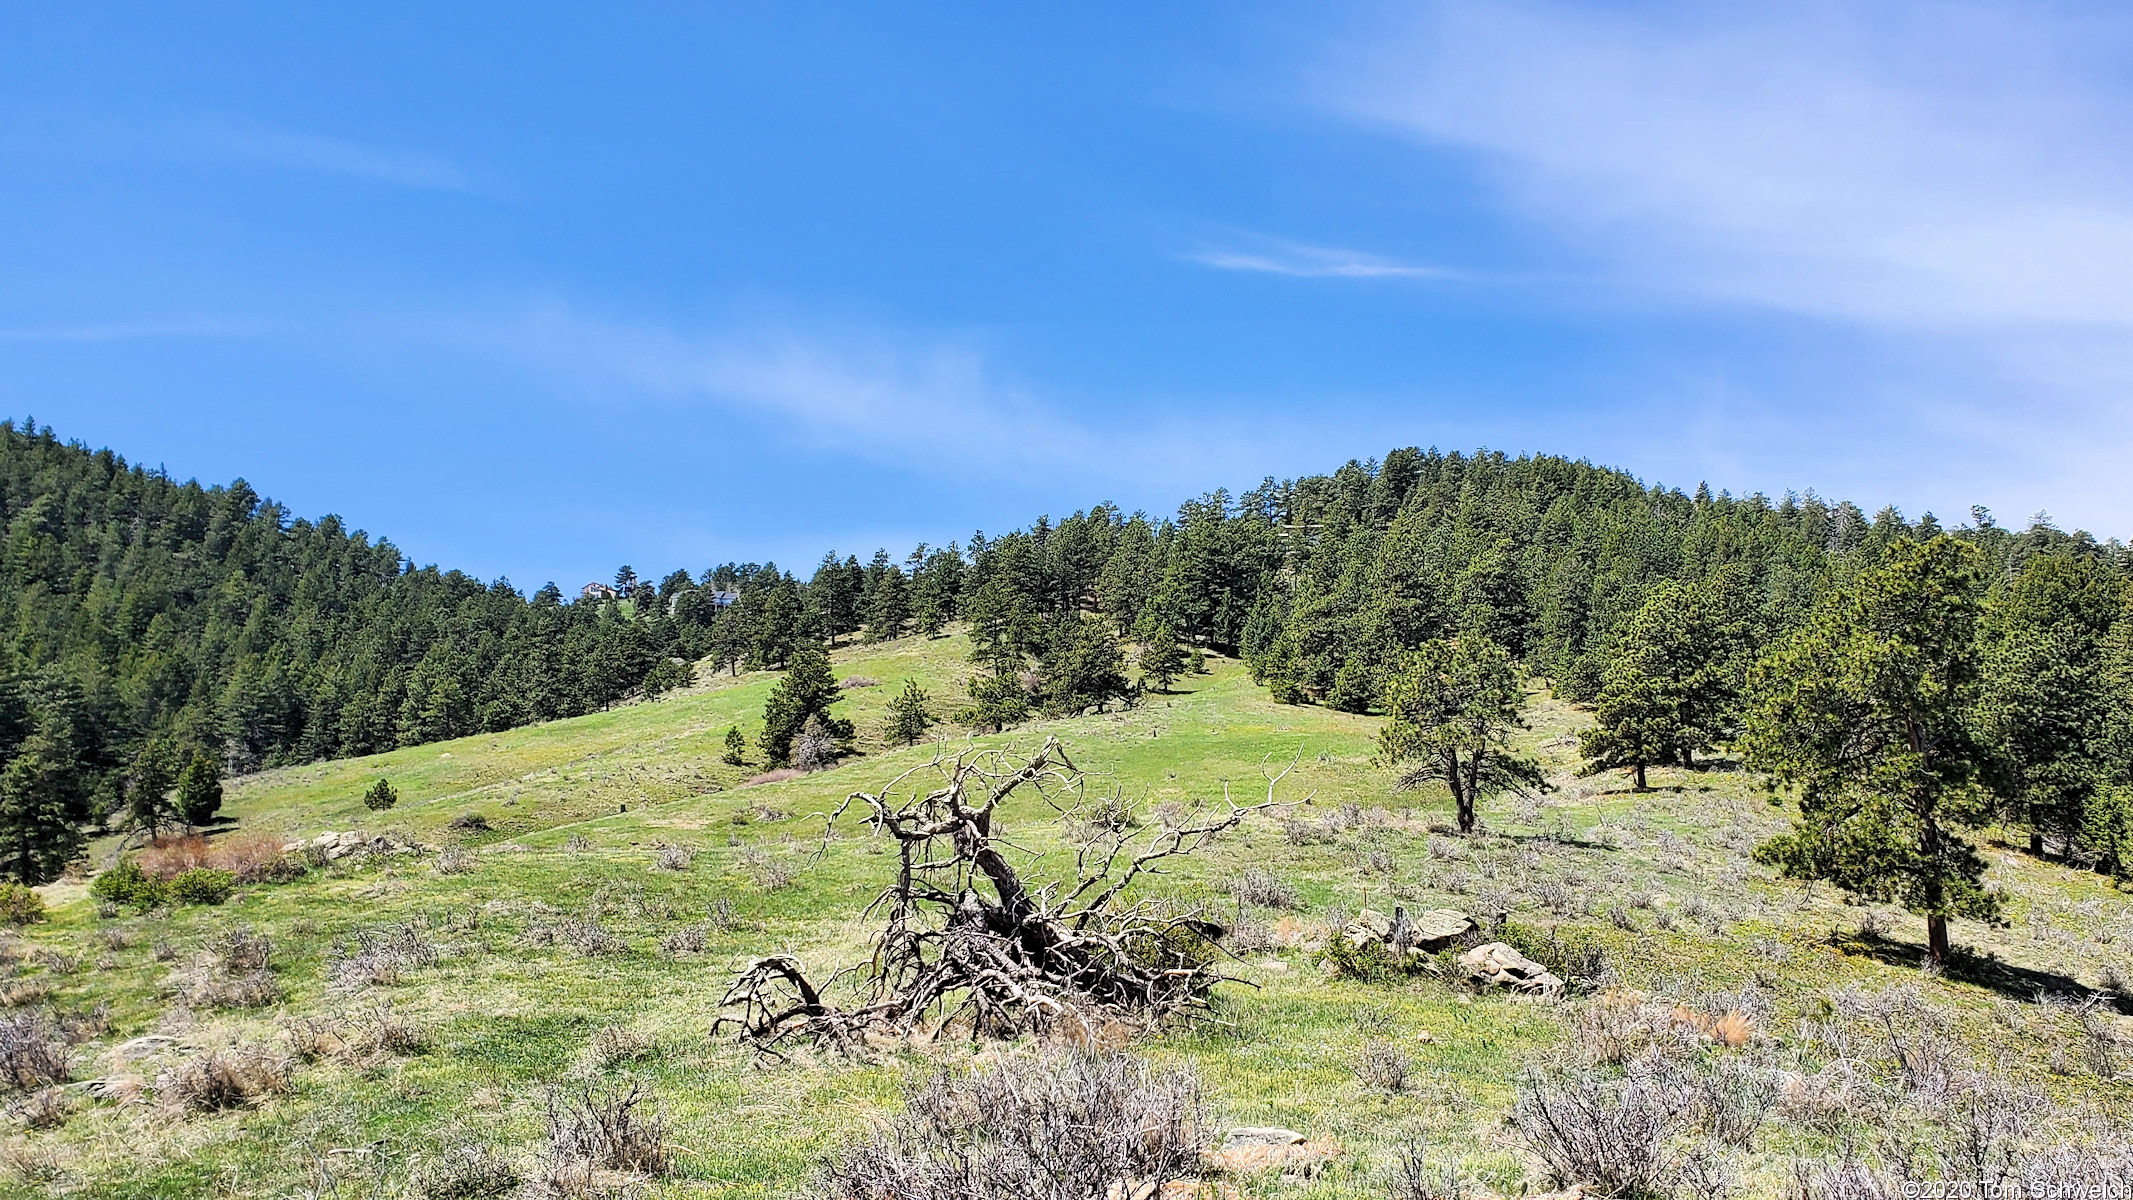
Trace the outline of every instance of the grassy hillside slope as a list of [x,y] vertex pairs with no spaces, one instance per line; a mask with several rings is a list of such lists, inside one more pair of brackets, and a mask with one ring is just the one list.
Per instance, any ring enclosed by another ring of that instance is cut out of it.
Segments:
[[[245,887],[225,905],[102,918],[78,881],[47,888],[53,917],[0,944],[15,1008],[108,1009],[108,1027],[78,1048],[65,1118],[56,1128],[10,1127],[0,1146],[0,1195],[125,1197],[381,1195],[453,1145],[480,1141],[526,1161],[538,1152],[547,1084],[634,1074],[658,1093],[678,1166],[649,1195],[784,1196],[805,1179],[813,1158],[897,1103],[900,1085],[975,1050],[965,1043],[883,1049],[868,1063],[823,1056],[772,1068],[707,1033],[732,973],[751,956],[787,950],[821,975],[859,955],[868,929],[858,918],[892,861],[850,816],[817,858],[824,810],[935,752],[879,745],[889,695],[913,677],[949,712],[970,669],[962,638],[839,649],[837,673],[880,680],[844,693],[866,752],[831,771],[758,786],[718,759],[729,724],[752,734],[773,676],[718,677],[651,705],[233,781],[226,810],[244,827],[307,840],[329,830],[393,828],[434,847],[461,840],[473,853],[463,865],[431,855],[333,863],[293,882]],[[2034,1003],[2036,987],[2097,986],[2128,951],[2133,907],[2105,881],[1994,847],[1992,880],[2014,896],[2007,928],[1959,925],[1957,942],[1986,952],[1946,978],[1920,979],[1920,923],[1885,911],[1862,936],[1863,911],[1771,879],[1746,854],[1787,819],[1744,775],[1654,770],[1652,793],[1571,775],[1582,713],[1537,692],[1526,741],[1553,770],[1558,790],[1539,801],[1484,805],[1485,835],[1464,840],[1430,832],[1449,806],[1442,793],[1390,794],[1391,770],[1371,763],[1376,720],[1270,702],[1234,662],[1220,660],[1135,709],[1030,725],[980,742],[1032,745],[1056,734],[1081,766],[1124,786],[1146,820],[1160,805],[1263,793],[1262,763],[1299,759],[1280,796],[1301,802],[1288,823],[1258,818],[1157,881],[1155,889],[1237,912],[1230,881],[1246,866],[1278,873],[1298,893],[1293,910],[1246,910],[1263,944],[1240,956],[1214,1025],[1169,1032],[1138,1047],[1157,1060],[1195,1063],[1224,1124],[1276,1124],[1338,1139],[1344,1152],[1316,1179],[1247,1181],[1249,1195],[1373,1196],[1396,1142],[1417,1131],[1496,1191],[1514,1194],[1538,1182],[1535,1165],[1503,1124],[1522,1070],[1556,1045],[1580,1003],[1470,994],[1437,981],[1371,984],[1327,975],[1312,950],[1327,925],[1366,905],[1505,910],[1523,927],[1575,930],[1604,946],[1625,988],[1735,993],[1763,1039],[1783,1044],[1845,988],[1921,982],[1969,1055],[2064,1099],[2102,1098],[2124,1115],[2133,1092],[2069,1052],[2083,1037],[2071,1012]],[[379,1012],[420,1031],[424,1046],[298,1062],[283,1093],[217,1113],[176,1112],[156,1091],[158,1076],[198,1051],[244,1043],[296,1046],[308,1018],[376,1024]],[[262,1008],[187,1001],[184,973],[236,923],[268,935],[278,998]],[[354,932],[402,922],[440,953],[384,982],[334,981]],[[1806,1128],[1773,1127],[1742,1160],[1747,1194],[1776,1194],[1791,1156],[1829,1149]],[[1028,800],[1007,814],[1012,839],[1038,857],[1031,874],[1065,869],[1057,820]],[[1374,1037],[1412,1057],[1415,1082],[1397,1094],[1358,1083],[1356,1059]],[[561,923],[593,919],[620,944],[582,953]],[[358,797],[381,774],[401,791],[397,809],[374,815]],[[655,869],[663,844],[693,852],[685,870]],[[455,833],[449,821],[480,814],[488,832]]]

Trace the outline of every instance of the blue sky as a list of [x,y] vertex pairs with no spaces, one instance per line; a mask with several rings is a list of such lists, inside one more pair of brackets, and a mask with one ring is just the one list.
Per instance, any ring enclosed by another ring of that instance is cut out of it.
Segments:
[[2127,536],[2133,334],[2133,25],[2112,6],[1422,4],[1407,6],[499,6],[13,7],[0,17],[0,408],[185,477],[247,480],[306,516],[335,511],[418,558],[532,586],[644,571],[938,542],[1108,500],[1161,513],[1198,491],[1320,471],[1403,444],[1567,453],[1685,488],[1804,489],[1958,519],[1974,504]]

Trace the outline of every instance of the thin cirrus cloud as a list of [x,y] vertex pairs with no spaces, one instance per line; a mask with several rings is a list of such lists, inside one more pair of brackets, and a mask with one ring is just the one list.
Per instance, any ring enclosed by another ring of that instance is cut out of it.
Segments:
[[1031,469],[1071,468],[1110,476],[1136,470],[1134,455],[1059,414],[1058,409],[989,364],[982,352],[950,341],[893,336],[873,330],[764,327],[685,332],[666,324],[613,320],[549,302],[518,314],[423,322],[423,336],[538,378],[559,394],[667,404],[712,404],[766,423],[785,439],[897,466],[954,462],[957,472],[1017,474]]
[[1802,317],[1864,351],[1881,376],[1838,381],[1849,402],[1802,396],[1789,405],[1792,427],[1887,429],[1883,463],[1852,477],[1852,486],[1937,500],[1982,482],[2012,495],[2055,495],[2068,514],[2121,532],[2133,485],[2116,465],[2133,427],[2123,389],[2133,365],[2133,165],[2119,149],[2133,140],[2133,16],[2080,5],[1884,4],[1717,7],[1438,2],[1374,16],[1328,40],[1302,74],[1302,100],[1342,120],[1469,163],[1503,212],[1573,260],[1587,282],[1685,311]]
[[1438,3],[1334,47],[1312,78],[1312,98],[1339,113],[1432,144],[1477,152],[1516,209],[1609,259],[1636,282],[1706,297],[1905,328],[2133,325],[2133,181],[2117,148],[2133,130],[2133,92],[2124,83],[2123,52],[2133,40],[2128,24],[2033,6],[1794,6],[1722,9],[1701,16],[1511,4]]
[[179,140],[195,151],[223,157],[253,161],[294,170],[346,176],[409,188],[453,192],[476,191],[476,181],[467,171],[440,157],[424,153],[382,148],[322,135],[230,122],[207,122],[186,130]]
[[1221,270],[1264,273],[1300,278],[1388,279],[1433,280],[1467,278],[1463,272],[1437,266],[1409,263],[1344,248],[1317,246],[1260,238],[1252,248],[1203,249],[1183,256],[1189,261]]

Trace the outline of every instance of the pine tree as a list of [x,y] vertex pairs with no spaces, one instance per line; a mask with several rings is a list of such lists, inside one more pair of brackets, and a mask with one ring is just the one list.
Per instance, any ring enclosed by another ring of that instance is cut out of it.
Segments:
[[826,727],[839,745],[849,743],[854,734],[851,722],[828,715],[829,706],[841,697],[827,655],[816,648],[797,651],[765,703],[763,729],[757,738],[767,763],[773,766],[788,765],[794,740],[802,732],[811,716],[822,715]]
[[1665,580],[1655,586],[1616,639],[1597,701],[1596,725],[1580,734],[1580,754],[1587,760],[1581,772],[1587,776],[1611,769],[1631,769],[1637,792],[1647,790],[1647,767],[1660,764],[1693,765],[1695,752],[1711,746],[1733,718],[1734,691],[1730,685],[1730,655],[1710,600],[1695,587]]
[[378,777],[364,793],[362,799],[366,808],[375,812],[382,812],[395,807],[399,795],[387,778]]
[[878,551],[868,570],[868,588],[866,621],[867,639],[876,642],[888,640],[901,636],[910,621],[909,600],[910,586],[901,569],[891,561],[886,551]]
[[1138,666],[1144,681],[1153,680],[1157,691],[1168,693],[1173,681],[1183,673],[1184,665],[1183,652],[1170,625],[1166,621],[1156,626],[1141,648]]
[[213,820],[223,801],[223,791],[220,768],[210,756],[196,749],[179,775],[174,795],[175,807],[180,818],[189,826],[204,826]]
[[1474,832],[1478,800],[1501,791],[1547,790],[1538,762],[1515,752],[1508,740],[1512,731],[1526,727],[1520,713],[1525,703],[1524,685],[1507,651],[1488,638],[1467,634],[1451,640],[1428,641],[1408,655],[1387,681],[1383,704],[1388,718],[1380,734],[1380,754],[1387,763],[1418,763],[1395,785],[1401,790],[1442,781],[1453,795],[1460,832]]
[[1949,917],[1993,917],[2000,900],[1983,886],[1984,860],[1962,832],[1987,820],[1993,807],[1979,780],[1989,765],[1988,752],[1974,736],[1978,679],[1979,554],[1974,547],[1943,534],[1928,541],[1893,540],[1875,565],[1818,608],[1808,625],[1755,667],[1743,745],[1749,765],[1800,791],[1795,829],[1757,849],[1757,858],[1792,877],[1832,881],[1857,895],[1899,902],[1926,918],[1932,961],[1945,962],[1950,950]]
[[903,689],[889,702],[890,720],[886,739],[890,744],[912,745],[923,739],[927,730],[936,721],[929,706],[929,694],[912,679],[907,679]]
[[956,713],[954,719],[959,724],[975,730],[1000,732],[1028,718],[1030,710],[1028,693],[1016,675],[995,674],[972,676],[966,686],[971,703]]
[[57,878],[85,843],[81,829],[83,790],[79,763],[67,741],[53,730],[40,728],[23,741],[0,775],[0,859],[8,876],[20,884],[39,885]]
[[177,813],[168,795],[176,782],[175,752],[166,740],[156,739],[147,743],[137,754],[130,770],[126,790],[127,825],[134,829],[145,831],[151,839],[158,837],[163,827],[178,822]]
[[721,760],[730,765],[743,765],[746,760],[746,741],[738,725],[731,725],[724,736],[724,751]]
[[1068,613],[1054,623],[1049,642],[1039,663],[1039,679],[1045,710],[1056,715],[1071,715],[1092,707],[1100,710],[1115,699],[1129,706],[1137,700],[1138,690],[1124,675],[1124,651],[1108,623],[1083,617],[1078,613]]
[[2115,572],[2094,557],[2048,553],[2031,558],[2016,575],[1994,588],[1982,618],[1981,734],[1996,748],[1994,788],[2012,804],[2010,816],[2029,828],[2032,852],[2042,855],[2048,837],[2056,840],[2069,859],[2080,857],[2088,810],[2108,778],[2109,723],[2128,698],[2115,693],[2109,681],[2111,627],[2121,612],[2125,588]]

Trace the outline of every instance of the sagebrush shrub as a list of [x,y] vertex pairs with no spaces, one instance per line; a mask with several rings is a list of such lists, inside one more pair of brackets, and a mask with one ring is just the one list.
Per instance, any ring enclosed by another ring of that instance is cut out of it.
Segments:
[[287,1089],[290,1065],[286,1057],[267,1045],[243,1044],[221,1051],[211,1050],[182,1061],[159,1075],[155,1088],[165,1106],[190,1112],[213,1112],[256,1101]]
[[71,1046],[65,1032],[47,1014],[25,1013],[0,1018],[0,1080],[16,1090],[29,1092],[66,1082],[70,1074]]
[[667,1174],[672,1163],[665,1142],[664,1121],[655,1095],[639,1080],[632,1079],[613,1085],[589,1085],[575,1090],[551,1089],[546,1096],[546,1121],[542,1176],[539,1189],[557,1197],[581,1195],[595,1171],[616,1171],[655,1177]]
[[1004,1197],[1041,1196],[1051,1200],[1107,1200],[1118,1195],[1123,1180],[1156,1195],[1167,1183],[1196,1177],[1210,1129],[1198,1082],[1190,1072],[1161,1072],[1122,1052],[1052,1051],[1010,1057],[971,1072],[949,1067],[906,1092],[906,1111],[833,1155],[809,1194],[827,1200],[858,1196],[924,1200],[997,1200]]
[[506,1158],[487,1145],[475,1142],[463,1142],[441,1149],[421,1159],[409,1176],[412,1192],[424,1200],[491,1200],[511,1194],[521,1183],[517,1168]]
[[1286,910],[1296,908],[1299,901],[1294,887],[1272,871],[1251,867],[1244,870],[1230,882],[1231,896],[1241,903]]

